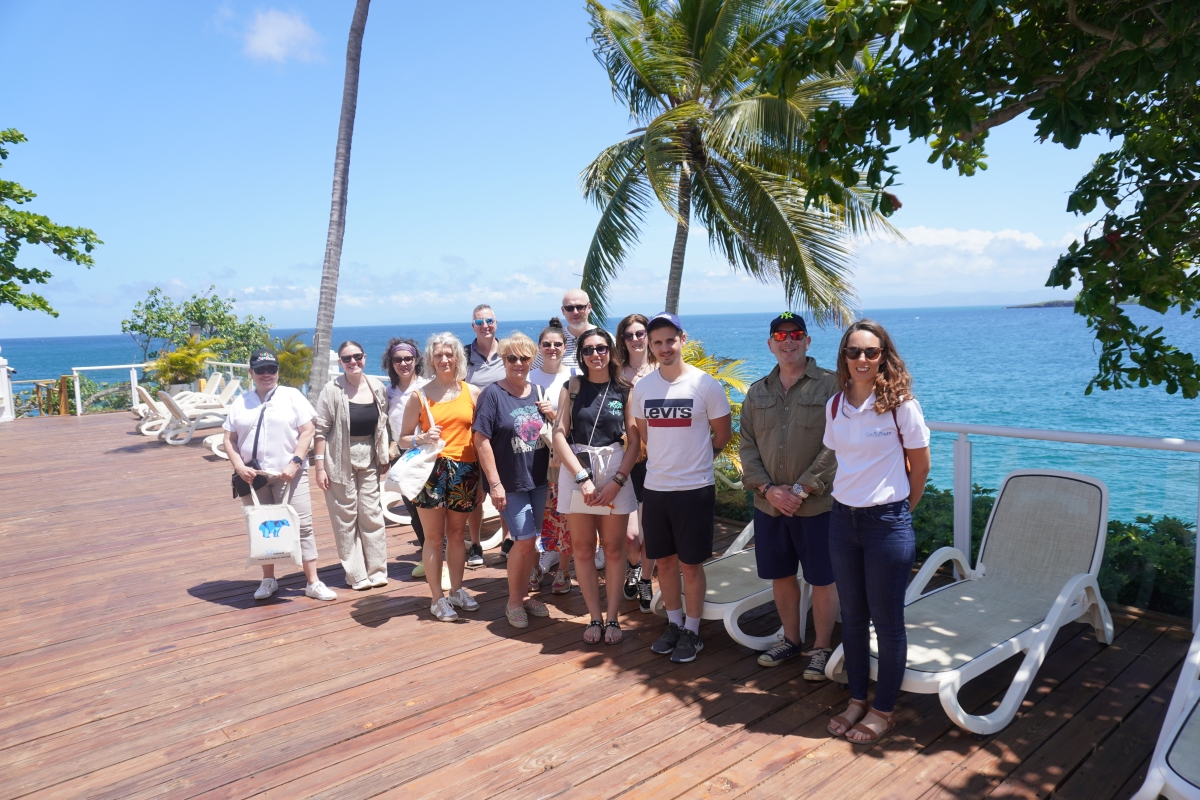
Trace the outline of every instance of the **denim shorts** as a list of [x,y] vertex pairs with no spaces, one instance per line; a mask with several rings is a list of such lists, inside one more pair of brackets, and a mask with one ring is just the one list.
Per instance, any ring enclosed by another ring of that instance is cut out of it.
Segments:
[[506,500],[505,507],[500,513],[508,527],[510,535],[515,542],[534,538],[540,534],[541,530],[548,489],[546,484],[528,491],[506,492]]

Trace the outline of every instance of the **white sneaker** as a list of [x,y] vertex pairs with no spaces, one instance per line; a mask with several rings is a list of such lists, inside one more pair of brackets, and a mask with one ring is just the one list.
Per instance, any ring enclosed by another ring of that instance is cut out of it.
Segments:
[[543,574],[547,574],[554,570],[552,569],[560,563],[560,554],[556,551],[547,551],[541,553],[539,557],[539,565]]
[[457,621],[458,616],[451,605],[447,598],[443,597],[433,603],[430,608],[431,613],[440,621],[447,622]]
[[277,592],[278,588],[278,584],[276,579],[272,577],[270,578],[263,578],[262,582],[254,594],[254,599],[259,600],[267,599]]
[[385,575],[374,579],[371,584],[374,588],[386,587],[388,584],[388,577]]
[[598,570],[603,570],[606,565],[606,560],[604,552],[601,548],[597,548],[594,561],[595,567]]
[[336,599],[337,595],[334,591],[329,589],[322,581],[317,581],[306,586],[305,595],[312,598],[324,601],[331,601]]
[[370,589],[373,585],[369,579],[365,578],[364,579],[351,585],[351,589],[358,591],[364,591]]
[[461,586],[457,591],[451,592],[447,598],[449,603],[466,611],[473,611],[478,610],[479,606],[478,602]]

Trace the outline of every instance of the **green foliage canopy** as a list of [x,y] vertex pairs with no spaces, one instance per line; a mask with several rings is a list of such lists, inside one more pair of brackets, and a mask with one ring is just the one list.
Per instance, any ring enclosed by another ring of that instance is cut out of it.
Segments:
[[294,333],[283,339],[274,338],[274,348],[279,364],[279,383],[286,386],[299,388],[309,381],[313,357],[313,350],[301,340],[301,333]]
[[146,299],[136,303],[129,318],[122,320],[122,332],[130,335],[141,349],[144,361],[186,344],[191,336],[190,325],[197,324],[201,338],[216,340],[214,359],[244,364],[253,350],[268,345],[270,327],[265,318],[249,316],[239,319],[236,313],[234,299],[219,297],[214,286],[210,286],[206,293],[194,294],[191,298],[177,303],[157,287],[151,289]]
[[209,338],[202,339],[194,335],[172,350],[160,352],[154,367],[156,381],[163,387],[180,384],[189,384],[203,376],[206,362],[218,359],[218,354],[224,344],[221,340]]
[[[1014,0],[841,0],[778,43],[765,42],[755,60],[760,87],[785,95],[815,72],[827,72],[861,58],[865,68],[855,76],[853,104],[834,103],[816,112],[806,132],[809,202],[839,203],[862,176],[868,189],[885,189],[895,181],[891,137],[896,129],[931,143],[931,160],[969,175],[986,167],[984,145],[990,129],[1027,113],[1037,122],[1037,135],[1074,149],[1086,134],[1103,133],[1115,140],[1117,148],[1101,156],[1072,192],[1066,209],[1085,216],[1102,204],[1106,212],[1051,270],[1047,286],[1080,287],[1075,307],[1093,329],[1100,346],[1097,373],[1086,390],[1161,384],[1190,398],[1200,395],[1200,363],[1165,340],[1161,329],[1135,324],[1120,305],[1133,302],[1163,314],[1170,309],[1200,317],[1200,288],[1196,244],[1200,237],[1200,96],[1200,13],[1196,2],[1156,0]],[[894,196],[879,194],[879,210],[888,215],[897,208]]]
[[[0,301],[0,305],[11,305],[18,309],[43,311],[57,318],[58,314],[43,296],[21,289],[30,284],[46,284],[52,275],[49,271],[30,267],[17,267],[16,260],[22,244],[47,245],[58,256],[67,261],[89,268],[95,263],[89,254],[102,242],[91,229],[56,225],[48,217],[17,208],[35,198],[36,194],[15,182],[0,179]],[[11,128],[0,131],[0,161],[7,160],[9,153],[4,145],[26,142],[26,136]]]
[[810,73],[780,92],[764,92],[746,71],[757,48],[767,43],[782,44],[783,33],[823,12],[817,0],[625,0],[613,8],[588,0],[595,54],[607,72],[615,98],[626,106],[636,127],[631,136],[603,150],[580,176],[585,195],[602,213],[586,257],[582,286],[591,298],[598,323],[606,317],[608,285],[619,273],[650,209],[656,202],[678,222],[665,308],[677,308],[687,231],[693,216],[707,229],[711,249],[735,268],[766,282],[780,281],[790,303],[807,308],[817,320],[838,322],[848,316],[855,297],[848,278],[853,236],[891,227],[873,211],[870,195],[854,190],[843,192],[839,201],[819,208],[805,204],[805,149],[802,136],[813,114],[849,89],[849,72],[840,67]]

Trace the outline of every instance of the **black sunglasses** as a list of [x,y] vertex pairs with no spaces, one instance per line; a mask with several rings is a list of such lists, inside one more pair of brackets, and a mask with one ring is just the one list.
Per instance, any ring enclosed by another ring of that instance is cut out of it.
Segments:
[[645,339],[647,334],[645,330],[641,330],[634,332],[627,331],[622,334],[622,338],[626,341],[640,340]]
[[267,365],[254,368],[253,371],[256,375],[273,375],[278,373],[278,365]]
[[587,309],[588,304],[574,304],[572,305],[563,305],[562,308],[563,312],[572,313],[583,311]]
[[598,345],[594,346],[585,346],[579,351],[586,357],[594,354],[603,355],[607,355],[609,352],[609,347],[606,345]]
[[532,361],[532,356],[519,356],[514,354],[510,354],[504,357],[509,364],[515,364],[519,362],[523,364]]
[[339,357],[342,364],[350,364],[352,361],[360,363],[364,362],[365,354],[361,352]]
[[861,356],[865,355],[867,360],[873,361],[879,357],[882,352],[882,348],[878,347],[871,347],[863,348],[852,346],[848,346],[844,349],[844,353],[848,360],[854,361],[858,360]]
[[411,356],[406,357],[393,357],[391,360],[393,364],[409,364],[414,362],[415,358]]

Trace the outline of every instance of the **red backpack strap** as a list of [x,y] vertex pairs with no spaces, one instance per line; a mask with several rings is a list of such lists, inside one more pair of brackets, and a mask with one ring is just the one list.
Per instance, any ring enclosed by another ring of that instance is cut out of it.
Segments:
[[831,422],[836,419],[842,397],[843,392],[839,392],[833,396],[831,410]]

